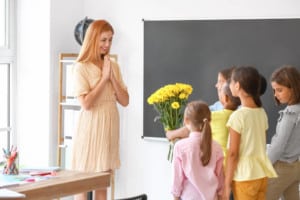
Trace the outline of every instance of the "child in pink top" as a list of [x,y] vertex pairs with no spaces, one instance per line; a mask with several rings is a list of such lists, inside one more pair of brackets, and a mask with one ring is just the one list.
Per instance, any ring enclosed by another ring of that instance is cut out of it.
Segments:
[[220,145],[212,140],[211,128],[210,126],[211,114],[208,105],[201,101],[193,101],[188,104],[185,110],[184,117],[184,121],[185,125],[190,131],[189,137],[181,140],[176,143],[174,148],[173,165],[173,178],[172,189],[171,191],[174,197],[174,200],[214,200],[221,198],[224,180],[223,167],[223,158],[224,160],[222,149]]

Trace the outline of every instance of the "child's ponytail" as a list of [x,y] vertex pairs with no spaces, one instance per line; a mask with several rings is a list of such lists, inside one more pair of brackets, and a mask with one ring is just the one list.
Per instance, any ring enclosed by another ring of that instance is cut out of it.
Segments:
[[252,96],[255,103],[258,107],[261,107],[262,106],[262,102],[260,98],[259,94]]
[[203,165],[204,166],[208,165],[209,162],[211,157],[212,151],[212,137],[210,123],[211,117],[211,113],[208,106],[205,102],[201,101],[193,101],[189,103],[188,103],[187,107],[186,107],[184,115],[186,120],[189,120],[191,126],[196,128],[195,129],[203,134],[201,134],[199,149],[200,147],[200,152],[201,152],[199,156]]
[[209,162],[211,157],[212,149],[212,137],[210,123],[208,119],[206,118],[204,118],[203,121],[202,131],[203,133],[200,145],[200,148],[202,153],[201,155],[201,159],[203,166],[206,166]]

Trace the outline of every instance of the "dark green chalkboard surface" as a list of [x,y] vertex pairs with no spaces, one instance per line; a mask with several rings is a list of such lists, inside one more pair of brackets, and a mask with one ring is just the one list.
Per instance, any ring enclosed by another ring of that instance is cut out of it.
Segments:
[[249,20],[191,20],[169,21],[154,21],[144,20],[144,106],[143,137],[165,138],[165,136],[162,126],[159,122],[154,122],[153,119],[157,114],[151,106],[146,101],[148,96],[157,89],[166,84],[179,82],[191,84],[195,90],[189,100],[201,99],[210,104],[214,103],[217,99],[217,94],[215,86],[218,71],[229,66],[251,65],[256,67],[268,80],[268,87],[266,92],[262,97],[263,105],[267,112],[269,119],[268,142],[275,132],[275,128],[279,109],[274,103],[272,92],[269,82],[269,78],[272,72],[277,68],[285,64],[289,64],[300,67],[300,19],[253,19]]

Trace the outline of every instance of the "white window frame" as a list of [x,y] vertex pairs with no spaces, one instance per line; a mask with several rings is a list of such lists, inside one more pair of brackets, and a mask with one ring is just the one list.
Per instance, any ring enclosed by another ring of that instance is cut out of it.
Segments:
[[14,98],[16,91],[14,86],[16,81],[16,39],[16,9],[15,0],[5,0],[6,10],[6,35],[5,37],[7,40],[4,47],[0,47],[0,64],[7,64],[9,67],[8,79],[9,85],[9,97],[8,95],[9,101],[9,107],[7,115],[9,121],[6,127],[0,127],[0,134],[4,134],[7,133],[7,147],[8,149],[15,140],[16,142],[16,138],[12,138],[16,135],[11,133],[14,129],[14,117],[13,115],[15,108]]

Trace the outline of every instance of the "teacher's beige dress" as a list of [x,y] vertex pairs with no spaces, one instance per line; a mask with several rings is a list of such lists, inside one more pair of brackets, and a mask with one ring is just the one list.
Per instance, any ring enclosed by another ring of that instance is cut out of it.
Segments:
[[[78,120],[76,131],[73,137],[72,165],[72,169],[81,171],[96,172],[118,169],[120,167],[119,146],[119,113],[118,113],[116,97],[111,83],[106,84],[97,101],[90,110],[81,109]],[[101,69],[91,63],[76,63],[73,70],[74,76],[74,95],[79,96],[88,93],[98,82],[101,78]],[[117,63],[112,61],[111,63],[117,79],[121,84],[124,89],[127,89],[124,83]]]

